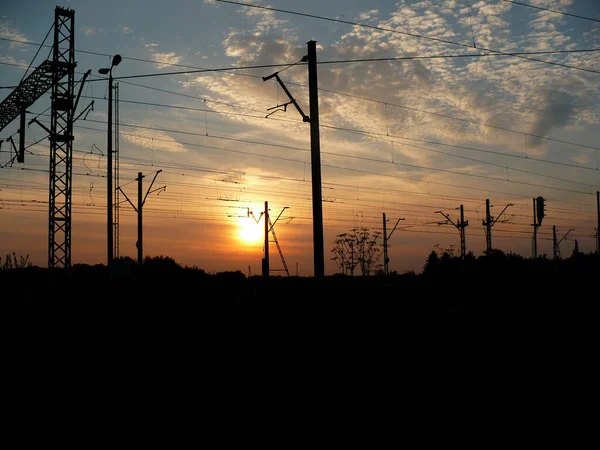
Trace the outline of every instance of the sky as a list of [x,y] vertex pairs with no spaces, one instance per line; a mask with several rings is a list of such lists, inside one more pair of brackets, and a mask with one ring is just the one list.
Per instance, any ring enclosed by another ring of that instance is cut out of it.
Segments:
[[[107,153],[108,81],[97,69],[109,67],[115,53],[123,59],[112,71],[118,89],[119,203],[117,256],[137,257],[137,213],[127,199],[137,205],[137,173],[142,172],[144,256],[168,256],[182,265],[214,272],[239,270],[250,275],[260,274],[264,247],[264,209],[267,204],[275,233],[269,240],[271,274],[313,276],[314,262],[310,126],[291,102],[276,78],[262,79],[276,72],[304,115],[310,115],[308,68],[303,61],[310,41],[316,41],[324,255],[325,275],[339,273],[332,251],[337,236],[362,228],[382,234],[385,214],[391,271],[420,273],[431,251],[460,254],[460,210],[465,215],[465,249],[477,257],[484,254],[486,201],[491,205],[493,248],[530,258],[533,254],[534,198],[544,197],[547,212],[537,231],[537,254],[553,258],[555,241],[562,257],[570,256],[576,243],[582,252],[596,251],[597,193],[600,188],[600,3],[596,0],[455,1],[249,0],[235,2],[177,0],[63,1],[5,0],[0,11],[0,97],[3,101],[31,70],[49,57],[55,6],[75,11],[76,93],[87,70],[74,125],[71,264],[107,264]],[[44,268],[48,265],[48,222],[49,144],[45,130],[35,123],[27,126],[25,163],[11,161],[10,135],[18,146],[18,117],[0,132],[0,257],[13,252]],[[50,124],[49,92],[29,107],[27,118]]]

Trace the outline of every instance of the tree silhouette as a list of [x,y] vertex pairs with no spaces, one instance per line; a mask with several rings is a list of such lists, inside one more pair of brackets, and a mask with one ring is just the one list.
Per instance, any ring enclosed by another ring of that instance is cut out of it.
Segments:
[[367,228],[362,226],[351,229],[350,233],[344,233],[337,235],[333,243],[335,247],[330,251],[335,255],[330,259],[336,262],[340,273],[353,276],[357,266],[360,267],[362,276],[368,276],[375,272],[381,252],[378,241],[381,239],[381,232],[376,231],[372,232]]

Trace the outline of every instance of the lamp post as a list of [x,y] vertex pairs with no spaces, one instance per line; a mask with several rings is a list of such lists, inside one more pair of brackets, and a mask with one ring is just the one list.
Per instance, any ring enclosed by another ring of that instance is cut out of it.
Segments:
[[113,57],[110,68],[103,68],[99,69],[99,73],[104,75],[109,74],[108,117],[107,158],[107,266],[109,270],[109,277],[111,273],[111,267],[113,259],[113,206],[112,165],[113,158],[112,141],[112,118],[113,102],[112,98],[113,86],[112,68],[121,62],[122,57],[118,54]]

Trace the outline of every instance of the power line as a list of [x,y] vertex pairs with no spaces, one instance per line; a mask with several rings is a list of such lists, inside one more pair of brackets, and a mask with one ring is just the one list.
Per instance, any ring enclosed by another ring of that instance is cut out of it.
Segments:
[[[419,38],[428,40],[472,49],[473,45],[460,43],[444,39],[407,32],[371,25],[316,15],[303,13],[264,6],[243,3],[226,0],[214,0],[218,2],[228,3],[240,6],[248,7],[266,10],[324,20],[372,29],[392,33],[400,34],[416,38]],[[481,50],[507,56],[513,56],[519,58],[567,68],[600,74],[600,71],[582,68],[559,63],[541,60],[521,55],[517,55],[509,53],[481,47],[475,47]]]
[[[507,53],[463,54],[441,55],[412,56],[398,57],[367,58],[359,59],[334,60],[328,61],[318,61],[317,64],[331,64],[350,63],[367,62],[390,61],[412,60],[427,59],[463,58],[476,57],[485,57],[492,56],[496,57],[507,56],[535,55],[540,54],[552,54],[571,53],[594,52],[600,51],[600,49],[595,48],[593,49],[569,50],[532,51],[534,52],[515,52]],[[589,69],[580,69],[583,70],[591,70]],[[600,73],[596,71],[592,71],[596,73]]]
[[[255,178],[264,179],[280,180],[297,182],[306,182],[303,180],[281,177],[248,174],[244,172],[230,171],[225,171],[221,169],[216,169],[189,165],[172,163],[165,163],[161,162],[161,166],[176,169],[182,169],[223,174],[230,174],[244,176],[250,175]],[[328,186],[346,187],[353,190],[359,188],[362,190],[377,192],[386,192],[398,194],[399,193],[413,195],[424,195],[420,193],[408,191],[400,191],[396,189],[387,189],[351,185],[336,183],[325,183]],[[149,163],[150,161],[146,159],[140,158],[122,157],[123,160],[143,162]],[[182,145],[187,145],[210,148],[227,151],[229,150],[204,145],[187,143],[182,143]],[[470,199],[452,197],[441,194],[441,198],[464,201]],[[271,156],[247,152],[238,152],[255,156]],[[578,205],[589,206],[589,205],[576,202],[563,201],[569,203]],[[77,152],[89,154],[90,152],[86,150],[73,150]],[[165,140],[167,139],[151,138],[135,135],[130,136],[143,137],[148,139]],[[277,158],[294,162],[299,162],[288,158]],[[471,199],[471,201],[477,202],[481,202],[481,199]],[[571,212],[582,212],[579,210],[564,210]],[[337,166],[328,166],[335,168],[344,168]],[[515,195],[515,194],[506,193],[502,192],[502,194]],[[388,162],[386,161],[374,160],[377,162]],[[102,131],[102,130],[91,129],[91,130]],[[127,132],[121,134],[129,135]],[[44,155],[35,155],[39,157]]]
[[[527,136],[581,147],[596,150],[596,147],[585,145],[524,132],[507,128],[452,116],[445,114],[377,100],[352,94],[344,93],[322,88],[318,88],[321,91],[391,106],[423,113],[435,115],[450,119],[519,134],[527,137]],[[121,81],[123,83],[171,94],[205,101],[207,100],[199,97],[168,90],[143,85],[131,82]],[[537,52],[531,53],[560,53],[583,52],[591,52],[600,51],[600,49],[585,49],[583,50],[568,50]],[[391,60],[395,58],[374,58],[376,59],[353,60],[322,62],[318,63],[353,62]],[[254,109],[211,100],[212,103],[221,104],[234,107],[241,109],[246,109],[258,112],[260,111]],[[0,62],[0,64],[22,67],[27,67],[22,64]],[[262,79],[262,77],[253,75],[237,73],[240,76],[245,76]],[[297,85],[305,88],[308,86],[298,83],[288,81],[288,84]],[[473,56],[507,56],[501,55],[483,54],[485,55],[470,55]],[[164,65],[172,65],[184,67],[194,67],[168,63],[164,63]],[[106,80],[104,77],[98,77],[95,81]],[[1,39],[19,42],[13,39],[4,38],[0,38]],[[211,70],[213,69],[197,69],[201,71]],[[147,62],[156,63],[155,61],[141,60]],[[468,55],[454,55],[459,57]],[[21,41],[25,44],[30,42]],[[174,72],[177,73],[186,73],[184,72]]]
[[600,20],[588,17],[578,15],[569,13],[562,11],[555,10],[529,4],[522,3],[517,1],[507,0],[502,0],[506,2],[519,5],[531,8],[534,8],[538,10],[550,12],[563,15],[577,18],[596,22],[600,22]]
[[[199,133],[149,127],[137,125],[120,123],[120,126],[131,127],[158,131],[167,132],[220,139],[259,145],[263,145],[309,152],[311,150],[302,148],[242,139],[229,138],[223,136],[207,135]],[[415,166],[387,161],[379,160],[372,160],[376,162],[389,163],[399,165],[403,165],[426,170],[448,172],[460,175],[491,179],[495,181],[499,181],[544,188],[587,195],[591,193],[550,186],[538,185],[533,183],[529,183],[490,177],[479,175],[456,172],[422,166]],[[467,189],[480,190],[487,192],[492,192],[501,193],[505,195],[516,195],[511,193],[492,191],[488,189],[480,189],[469,187],[429,181],[420,179],[405,177],[401,177],[356,169],[330,165],[322,164],[323,167],[327,167],[352,171],[362,172],[370,174],[408,180],[438,184]],[[199,144],[179,143],[181,145],[191,145],[201,147],[218,149],[220,151],[231,152],[250,155],[289,161],[297,163],[306,164],[305,161],[297,160],[275,156],[222,148],[217,148]],[[324,154],[354,159],[368,159],[353,156],[328,152],[321,152]],[[133,134],[133,136],[140,138],[169,141],[167,140],[154,137],[142,136]],[[75,126],[78,128],[87,129],[95,131],[104,132],[104,130],[80,126]],[[105,123],[101,121],[97,121],[88,119],[89,122]],[[120,132],[123,136],[129,134]]]
[[[467,150],[539,162],[586,170],[599,170],[594,168],[571,164],[500,152],[439,142],[393,135],[345,128],[325,124],[321,124],[322,127],[340,131],[344,131],[367,136],[371,136],[382,141],[386,141],[393,142],[410,147],[421,149],[455,157],[469,160],[492,166],[555,179],[589,186],[589,183],[583,183],[510,167],[448,153],[391,140],[386,138],[392,138],[445,146]],[[205,109],[181,106],[147,102],[120,99],[120,102],[146,106],[161,107],[194,111],[201,112],[208,112],[216,114],[232,115],[250,118],[274,120],[298,124],[303,124],[298,120],[287,119],[267,118],[263,115],[259,116],[241,113],[234,113],[215,111],[209,111]],[[98,100],[106,100],[101,97],[85,96],[81,97]],[[235,105],[225,104],[229,106],[235,107]],[[249,108],[245,108],[254,111],[259,111]]]
[[[523,52],[502,52],[478,47],[479,50],[487,51],[491,53],[436,55],[411,56],[397,57],[367,58],[324,61],[318,61],[317,64],[335,64],[369,62],[401,61],[433,59],[473,58],[475,57],[506,56],[519,57],[549,64],[595,73],[600,73],[600,72],[590,69],[575,67],[553,62],[528,58],[524,55],[561,54],[592,52],[600,51],[598,48],[589,49],[555,50]],[[272,68],[283,67],[280,72],[289,68],[295,65],[306,65],[302,62],[278,64],[239,67],[217,68],[196,68],[192,66],[170,63],[159,63],[162,65],[168,65],[182,67],[189,67],[193,70],[134,75],[128,76],[113,77],[114,80],[119,80],[135,78],[144,78],[160,76],[183,75],[187,74],[216,72],[234,70],[243,70],[265,68]],[[158,61],[148,60],[137,58],[121,57],[124,59],[129,59],[144,62],[158,64]],[[3,40],[28,44],[34,44],[30,42],[0,37],[0,40]],[[103,56],[110,56],[95,52],[91,52],[76,50],[83,53],[88,53]],[[2,64],[9,65],[18,66],[18,64],[2,62]],[[105,78],[100,77],[95,80],[88,81],[96,81],[105,80]],[[399,31],[387,30],[388,31],[401,33]],[[455,43],[455,45],[467,45]],[[255,5],[244,5],[247,6],[257,6]]]

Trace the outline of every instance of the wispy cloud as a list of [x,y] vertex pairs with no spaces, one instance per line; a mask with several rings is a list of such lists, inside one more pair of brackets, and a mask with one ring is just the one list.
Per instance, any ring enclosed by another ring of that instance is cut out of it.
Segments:
[[[27,37],[15,28],[10,25],[5,21],[0,21],[0,37],[4,38],[9,39],[28,42],[29,40]],[[10,43],[10,48],[15,48],[24,44],[13,42]]]
[[140,147],[144,148],[176,153],[185,152],[187,151],[185,147],[166,133],[161,131],[140,129],[134,134],[128,134],[122,135],[126,140]]
[[[599,94],[592,81],[583,74],[529,60],[506,57],[460,60],[443,59],[319,66],[319,84],[329,90],[349,94],[355,97],[323,93],[320,97],[321,124],[336,123],[343,127],[374,133],[433,140],[450,144],[468,141],[482,145],[496,145],[497,130],[484,125],[505,127],[527,133],[549,136],[557,128],[594,121],[593,105]],[[476,45],[504,51],[530,49],[561,49],[570,44],[570,37],[552,25],[557,19],[539,15],[539,23],[548,25],[523,30],[522,35],[512,36],[509,30],[511,4],[506,2],[490,3],[482,1],[471,5],[471,13],[461,2],[446,2],[442,5],[426,2],[398,6],[396,11],[376,22],[378,26],[425,37],[421,39],[404,34],[354,27],[336,42],[321,47],[319,60],[386,58],[384,57],[465,53],[465,45],[453,46],[427,37],[465,44],[475,41]],[[274,19],[268,33],[256,35],[248,31],[230,30],[223,42],[224,51],[240,65],[293,63],[306,53],[306,48],[297,45],[297,30],[282,30]],[[211,77],[211,84],[197,80],[214,98],[251,106],[277,104],[275,85],[240,76]],[[284,78],[306,86],[307,79],[305,70],[294,69],[283,73]],[[522,135],[507,135],[502,138],[503,146],[521,149]],[[299,103],[308,108],[307,89],[295,85],[292,89]],[[249,7],[253,12],[243,12],[247,17],[262,20],[272,17]],[[405,151],[407,158],[427,160],[425,152]],[[365,19],[376,17],[376,11],[368,10],[359,15]],[[467,120],[458,121],[426,113],[428,111]],[[582,56],[574,55],[561,57],[565,63]],[[392,105],[407,106],[403,110]],[[460,23],[452,25],[457,17]],[[539,140],[530,144],[542,144]]]
[[103,26],[102,28],[89,26],[83,26],[82,28],[81,26],[81,31],[87,36],[93,36],[99,33],[103,33],[107,30]]
[[153,60],[157,62],[157,68],[162,68],[167,67],[171,64],[178,64],[182,58],[179,56],[175,54],[177,53],[171,52],[163,53],[153,52],[152,55]]

